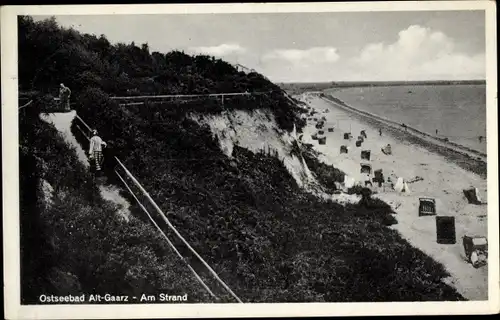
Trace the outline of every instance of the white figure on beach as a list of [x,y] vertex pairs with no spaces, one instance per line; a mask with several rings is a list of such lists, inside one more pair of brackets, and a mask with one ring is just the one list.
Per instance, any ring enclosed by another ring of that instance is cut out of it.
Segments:
[[355,185],[356,181],[353,177],[349,176],[346,175],[344,179],[344,184],[345,188],[351,188]]
[[395,191],[400,192],[410,193],[410,190],[408,186],[406,181],[401,177],[400,176],[397,180],[396,185],[395,183],[394,189]]

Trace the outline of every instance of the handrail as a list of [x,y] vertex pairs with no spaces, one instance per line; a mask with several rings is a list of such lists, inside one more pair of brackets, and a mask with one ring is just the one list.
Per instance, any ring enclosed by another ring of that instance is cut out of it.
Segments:
[[173,95],[160,95],[138,96],[120,96],[110,97],[110,99],[118,100],[121,99],[150,99],[173,98],[181,98],[204,97],[233,96],[254,95],[265,94],[270,93],[275,91],[271,90],[270,91],[256,92],[247,92],[225,93],[202,94],[195,94]]
[[[239,297],[234,293],[208,264],[191,246],[182,236],[177,230],[171,223],[168,219],[163,212],[149,194],[142,186],[139,182],[132,174],[123,164],[119,159],[119,158],[115,156],[115,159],[119,165],[120,165],[127,175],[141,191],[147,198],[154,207],[160,214],[163,219],[167,224],[181,240],[200,261],[210,272],[219,283],[240,303],[243,303]],[[90,128],[81,118],[77,115],[78,119],[88,128]]]
[[146,103],[144,102],[128,102],[130,103],[124,103],[119,105],[122,106],[126,106],[139,105],[143,105]]
[[125,172],[134,183],[141,191],[147,198],[154,207],[158,212],[166,223],[179,238],[200,261],[212,274],[221,285],[240,303],[243,303],[239,297],[232,291],[209,265],[205,261],[191,246],[182,236],[177,230],[171,223],[156,203],[151,197],[148,192],[144,189],[140,183],[130,172],[115,155],[115,158],[119,165],[123,168]]
[[88,140],[90,141],[90,139],[86,133],[84,132],[83,131],[78,124],[75,125],[76,127],[87,139]]
[[30,105],[33,101],[34,100],[30,100],[29,102],[22,106],[18,108],[18,110],[22,109]]
[[148,216],[151,221],[165,239],[169,245],[174,251],[177,255],[186,265],[194,275],[195,277],[210,295],[217,300],[220,299],[212,292],[201,278],[186,260],[175,247],[168,237],[167,237],[163,231],[154,220],[146,208],[142,204],[135,194],[128,185],[122,176],[115,170],[114,170],[119,179],[121,180],[129,192],[136,201],[141,208]]
[[82,123],[83,124],[84,124],[89,131],[93,130],[89,127],[91,126],[88,126],[82,118],[77,115],[79,114],[76,114],[75,117],[79,119]]

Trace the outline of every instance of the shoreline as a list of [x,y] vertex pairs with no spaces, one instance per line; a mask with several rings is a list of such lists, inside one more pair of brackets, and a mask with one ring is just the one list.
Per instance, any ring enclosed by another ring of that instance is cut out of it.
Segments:
[[478,85],[486,85],[486,80],[476,80],[450,81],[444,80],[442,81],[412,81],[404,82],[397,81],[393,82],[389,81],[368,82],[351,82],[347,81],[343,82],[325,82],[317,83],[311,82],[279,83],[278,84],[281,88],[289,94],[294,96],[314,92],[325,93],[325,91],[345,89],[360,88],[389,87],[416,86],[458,86],[465,85],[463,86]]
[[447,160],[456,164],[464,169],[477,174],[486,180],[487,174],[487,154],[455,143],[450,141],[444,141],[429,134],[408,126],[406,131],[402,128],[400,124],[368,112],[357,109],[347,104],[331,95],[324,95],[324,97],[319,96],[319,98],[336,107],[344,110],[364,122],[376,127],[381,127],[385,133],[389,133],[398,140],[412,143],[420,146],[431,152],[444,156]]
[[[462,149],[464,152],[468,152],[475,155],[486,158],[487,154],[483,152],[451,141],[440,138],[437,137],[413,127],[407,126],[408,131],[401,130],[401,124],[395,122],[391,120],[374,114],[366,111],[361,110],[347,104],[343,101],[335,97],[331,94],[325,94],[325,99],[330,101],[335,104],[339,104],[341,108],[342,106],[353,112],[358,113],[365,116],[370,117],[381,122],[382,123],[393,126],[395,128],[397,128],[402,132],[412,133],[416,135],[420,135],[434,140],[433,142],[443,143],[449,146],[446,147],[454,147],[458,149]],[[472,155],[468,154],[470,157],[474,157]]]

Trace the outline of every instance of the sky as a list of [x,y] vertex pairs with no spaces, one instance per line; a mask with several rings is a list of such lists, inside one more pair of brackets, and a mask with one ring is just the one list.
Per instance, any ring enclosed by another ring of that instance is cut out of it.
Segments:
[[[421,11],[393,12],[337,12],[303,13],[180,14],[130,15],[56,16],[56,20],[62,26],[97,35],[104,34],[111,43],[134,41],[136,45],[148,43],[150,50],[166,53],[172,50],[181,50],[191,54],[199,53],[213,55],[232,63],[238,63],[256,70],[276,82],[370,81],[453,80],[485,79],[486,66],[485,51],[485,11]],[[39,15],[35,20],[47,18]]]

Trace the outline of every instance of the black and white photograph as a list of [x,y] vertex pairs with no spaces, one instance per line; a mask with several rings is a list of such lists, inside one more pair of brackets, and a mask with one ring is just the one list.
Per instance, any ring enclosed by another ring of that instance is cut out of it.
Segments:
[[96,318],[432,314],[499,313],[498,194],[495,3],[490,1],[423,1],[418,2],[170,5],[95,5],[2,7],[2,109],[4,233],[4,294],[7,319],[92,319]]

